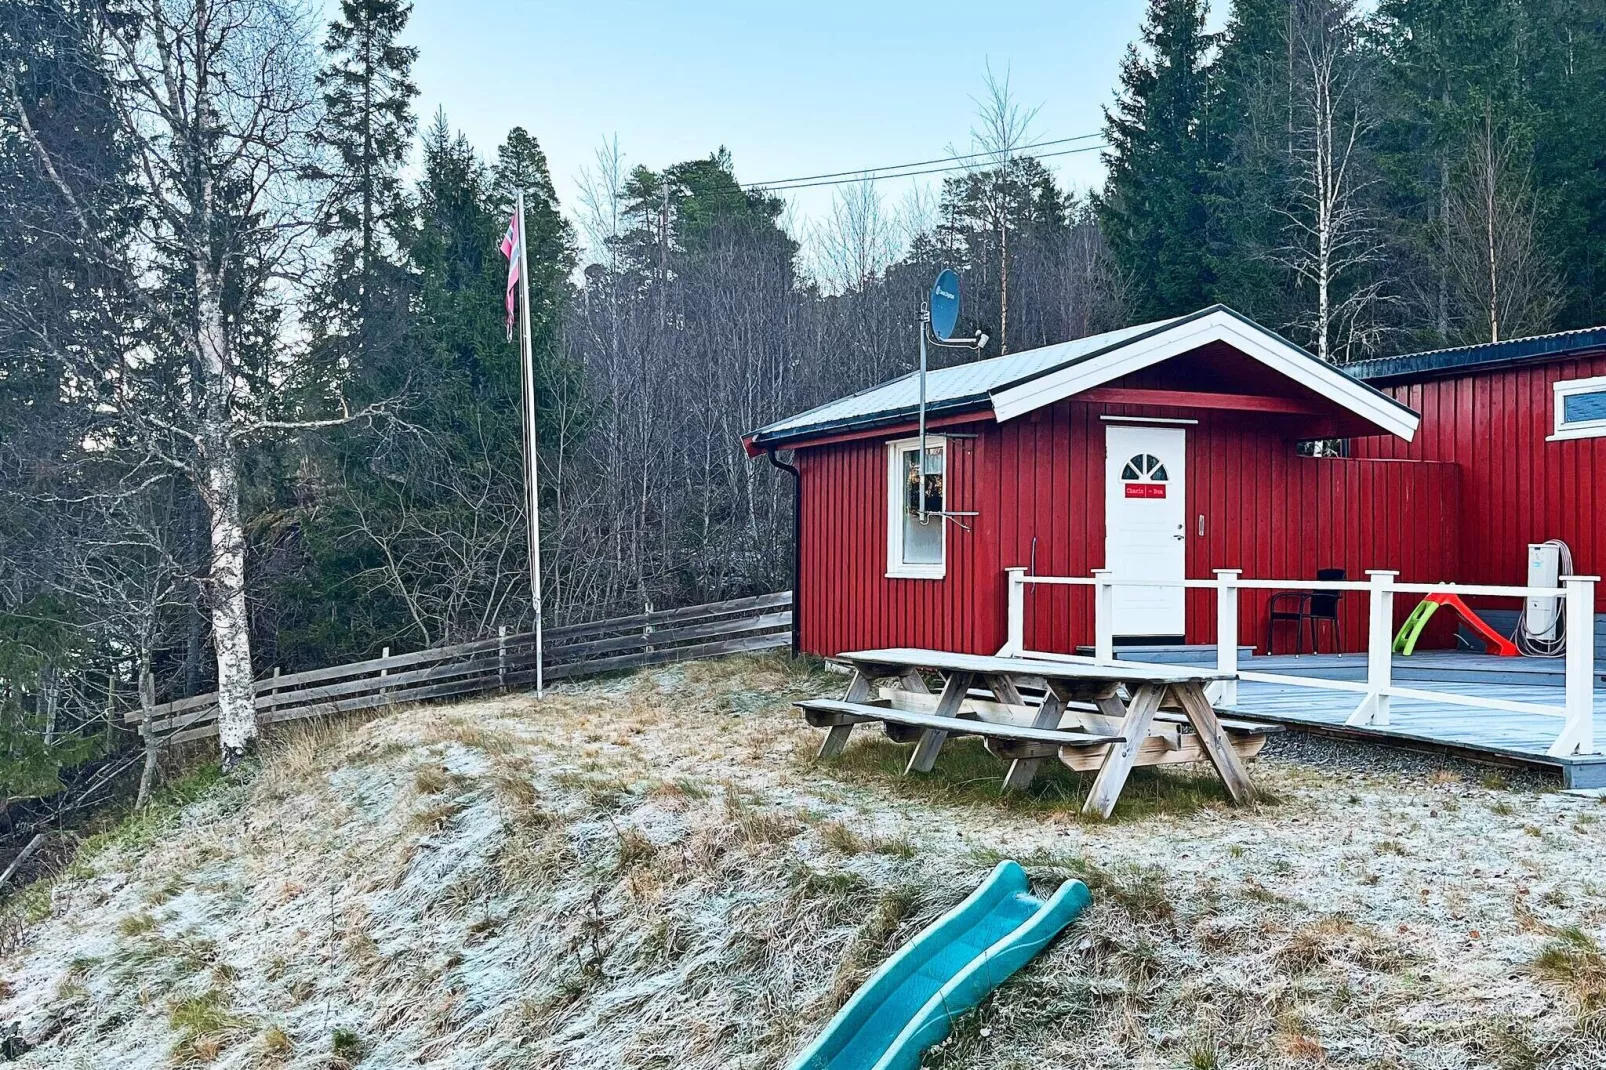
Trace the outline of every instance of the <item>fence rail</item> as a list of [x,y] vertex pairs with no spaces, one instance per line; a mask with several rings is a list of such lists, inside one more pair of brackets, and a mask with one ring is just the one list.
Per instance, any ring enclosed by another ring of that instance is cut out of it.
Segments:
[[[1235,703],[1238,680],[1357,693],[1362,698],[1346,721],[1352,725],[1389,725],[1393,698],[1434,701],[1464,707],[1544,715],[1562,719],[1563,726],[1547,752],[1554,757],[1596,752],[1593,728],[1595,589],[1599,576],[1562,576],[1559,587],[1400,583],[1392,570],[1368,570],[1367,581],[1336,581],[1245,579],[1236,569],[1216,569],[1214,579],[1154,580],[1115,580],[1110,570],[1100,568],[1087,577],[1029,576],[1025,568],[1009,568],[1006,643],[1000,654],[1108,663],[1114,660],[1114,588],[1119,587],[1176,587],[1216,591],[1217,669],[1234,675],[1219,685],[1217,702]],[[1476,596],[1515,598],[1554,598],[1563,600],[1566,637],[1564,702],[1559,706],[1396,686],[1393,679],[1394,595],[1441,593]],[[1239,599],[1242,590],[1366,591],[1369,601],[1366,683],[1240,670],[1238,665]],[[1031,585],[1091,587],[1094,597],[1094,655],[1090,658],[1028,649],[1025,634],[1025,591]]]
[[[332,667],[264,677],[254,684],[258,725],[527,685],[535,681],[535,633],[504,633],[494,638],[360,661]],[[791,642],[792,596],[790,591],[548,629],[544,637],[544,677],[549,682],[650,665],[788,646]],[[141,731],[169,746],[216,736],[217,695],[209,693],[157,705]],[[136,707],[123,715],[130,724],[144,721],[144,712]]]

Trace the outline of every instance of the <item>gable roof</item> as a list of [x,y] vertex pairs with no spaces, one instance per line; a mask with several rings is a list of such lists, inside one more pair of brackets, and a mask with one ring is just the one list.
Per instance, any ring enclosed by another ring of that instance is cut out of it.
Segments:
[[[990,411],[1002,422],[1212,342],[1223,341],[1256,360],[1318,392],[1383,430],[1410,439],[1420,421],[1413,410],[1224,306],[1216,305],[1190,314],[935,371],[927,374],[927,417],[954,413]],[[747,438],[751,449],[775,447],[829,434],[899,424],[917,417],[919,401],[918,371],[754,430]]]
[[1386,381],[1429,377],[1435,374],[1452,374],[1461,371],[1543,361],[1586,350],[1606,348],[1606,327],[1592,327],[1491,343],[1483,343],[1366,360],[1347,365],[1346,370],[1357,378],[1367,381]]
[[[993,388],[1022,380],[1175,321],[1165,319],[1071,341],[929,371],[927,375],[927,413],[931,415],[986,408]],[[759,428],[748,437],[757,444],[773,444],[779,440],[873,427],[917,417],[919,402],[919,375],[916,371]]]

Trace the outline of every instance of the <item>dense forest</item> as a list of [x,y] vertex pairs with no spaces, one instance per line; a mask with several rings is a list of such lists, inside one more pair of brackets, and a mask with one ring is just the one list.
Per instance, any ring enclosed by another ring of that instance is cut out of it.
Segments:
[[1104,187],[1069,191],[1031,148],[1045,134],[1004,77],[979,73],[970,147],[933,196],[891,204],[871,180],[841,184],[827,219],[791,226],[783,191],[745,185],[729,152],[639,167],[608,143],[583,175],[580,203],[560,205],[539,140],[539,108],[497,146],[472,146],[442,113],[420,120],[403,0],[345,0],[327,27],[270,0],[0,0],[0,780],[13,798],[48,790],[61,770],[108,746],[108,708],[217,689],[227,760],[250,747],[252,677],[529,626],[517,352],[502,322],[506,264],[497,250],[518,192],[527,200],[548,621],[557,623],[779,589],[790,576],[790,488],[781,473],[742,454],[739,435],[769,420],[910,370],[919,297],[942,264],[962,271],[968,329],[987,330],[990,356],[1224,302],[1334,361],[1606,322],[1606,0],[1385,0],[1366,11],[1341,0],[1235,0],[1220,34],[1208,33],[1202,0],[1152,0],[1106,111]]

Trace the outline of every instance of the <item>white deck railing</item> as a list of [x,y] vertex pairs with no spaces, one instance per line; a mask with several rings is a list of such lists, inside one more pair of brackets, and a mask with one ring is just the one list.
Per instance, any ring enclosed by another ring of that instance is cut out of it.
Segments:
[[[1100,568],[1087,577],[1028,576],[1025,568],[1009,568],[1008,573],[1007,641],[1000,654],[1107,663],[1114,660],[1114,588],[1118,586],[1175,587],[1216,591],[1217,619],[1217,670],[1236,676],[1217,685],[1212,700],[1224,706],[1236,703],[1238,680],[1348,692],[1362,696],[1346,724],[1388,726],[1392,698],[1430,701],[1481,709],[1542,715],[1564,719],[1561,731],[1547,753],[1557,756],[1596,752],[1593,728],[1594,680],[1595,576],[1563,576],[1558,588],[1532,588],[1524,586],[1398,583],[1398,571],[1367,570],[1368,581],[1336,581],[1243,579],[1239,569],[1216,569],[1214,579],[1115,581],[1110,570]],[[1562,705],[1524,702],[1397,686],[1393,681],[1394,594],[1434,594],[1525,599],[1538,596],[1565,600],[1565,699]],[[1239,598],[1243,590],[1366,591],[1369,597],[1366,683],[1244,670],[1238,668]],[[1093,587],[1094,591],[1094,653],[1092,658],[1028,649],[1025,642],[1025,594],[1030,585]]]

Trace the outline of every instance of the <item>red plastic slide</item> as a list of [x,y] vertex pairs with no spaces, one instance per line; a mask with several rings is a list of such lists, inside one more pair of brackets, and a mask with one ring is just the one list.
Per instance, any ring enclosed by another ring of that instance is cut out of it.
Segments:
[[1494,630],[1455,594],[1446,592],[1428,594],[1414,610],[1396,637],[1394,644],[1395,652],[1409,655],[1414,649],[1416,642],[1428,620],[1440,606],[1452,608],[1471,629],[1483,639],[1487,653],[1504,657],[1518,657],[1520,652],[1511,641]]

